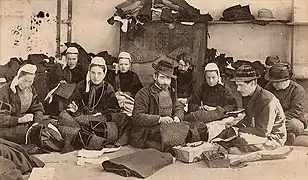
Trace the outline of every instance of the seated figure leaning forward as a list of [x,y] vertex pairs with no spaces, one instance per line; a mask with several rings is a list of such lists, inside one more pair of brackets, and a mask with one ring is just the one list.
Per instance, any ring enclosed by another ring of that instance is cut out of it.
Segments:
[[[168,151],[171,147],[179,145],[184,145],[187,141],[191,141],[188,138],[194,134],[189,132],[191,128],[189,122],[183,122],[184,110],[183,104],[176,99],[174,88],[171,87],[171,79],[176,77],[173,73],[173,68],[171,63],[165,60],[160,60],[157,64],[153,63],[152,66],[156,72],[153,75],[155,81],[144,87],[136,94],[134,107],[132,117],[133,126],[131,134],[130,145],[142,148],[147,148],[151,147],[163,151]],[[198,138],[205,136],[206,130],[202,132],[202,128],[198,128]]]
[[130,54],[127,52],[121,52],[118,56],[118,62],[116,65],[115,71],[109,71],[106,77],[106,81],[108,82],[112,85],[116,92],[116,96],[117,98],[122,112],[126,113],[127,115],[131,116],[133,108],[135,95],[143,86],[138,76],[135,72],[131,71],[130,68],[132,63],[132,59]]
[[129,128],[129,118],[126,114],[120,113],[120,109],[113,87],[104,80],[107,70],[105,60],[101,57],[94,57],[90,63],[87,75],[86,80],[79,83],[70,98],[70,103],[68,106],[67,110],[62,111],[59,116],[59,128],[64,140],[64,147],[63,152],[67,152],[76,149],[84,148],[89,149],[96,149],[98,150],[103,148],[107,145],[114,145],[118,146],[126,144],[128,140]]
[[226,118],[228,117],[227,113],[231,111],[237,110],[236,100],[232,93],[231,89],[226,85],[222,83],[218,66],[214,63],[210,63],[206,65],[204,71],[205,83],[200,86],[193,94],[191,99],[189,103],[189,114],[184,117],[184,121],[195,122],[205,122],[209,128],[209,141],[213,137],[219,134],[225,127],[223,121],[230,120]]
[[297,136],[304,132],[304,129],[307,128],[307,117],[305,117],[304,108],[306,97],[306,93],[303,87],[297,83],[290,79],[290,75],[289,70],[287,65],[279,63],[272,66],[269,71],[265,76],[265,79],[270,82],[264,88],[268,90],[274,94],[279,100],[283,108],[286,118],[286,127],[288,135],[287,136],[287,140],[286,144],[291,145],[294,143],[296,136]]
[[12,82],[7,84],[0,89],[0,138],[17,143],[22,144],[26,143],[26,135],[27,131],[33,123],[40,123],[43,119],[44,108],[42,104],[39,100],[38,95],[35,89],[32,85],[35,77],[35,73],[38,68],[34,65],[30,64],[26,64],[20,68]]
[[251,152],[265,149],[269,150],[278,148],[283,146],[286,141],[286,127],[285,122],[286,120],[284,112],[278,99],[270,92],[264,89],[257,84],[257,75],[253,68],[249,65],[242,65],[236,70],[235,77],[230,81],[235,81],[237,86],[237,90],[242,96],[245,109],[245,114],[244,118],[232,126],[222,131],[212,142],[217,142],[229,150],[230,153],[234,153]]
[[64,64],[61,65],[59,64],[50,75],[49,80],[49,87],[48,85],[49,92],[44,100],[48,102],[45,104],[46,112],[52,115],[58,116],[61,111],[64,110],[68,102],[68,98],[70,97],[76,86],[80,81],[84,80],[85,76],[87,72],[87,67],[83,67],[79,61],[78,58],[79,53],[77,47],[69,47],[66,52],[66,56]]

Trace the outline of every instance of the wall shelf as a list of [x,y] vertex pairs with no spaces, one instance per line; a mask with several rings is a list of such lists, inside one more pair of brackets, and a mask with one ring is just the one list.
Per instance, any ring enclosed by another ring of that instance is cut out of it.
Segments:
[[297,26],[308,26],[308,21],[306,22],[292,22],[288,23],[288,25]]
[[[242,21],[225,21],[215,20],[213,21],[208,21],[208,24],[252,24],[261,25],[259,24],[264,23],[266,25],[280,25],[297,26],[308,26],[308,22],[293,22],[285,20],[281,20],[281,22],[277,21],[260,21],[256,20]],[[267,23],[269,24],[266,24]]]

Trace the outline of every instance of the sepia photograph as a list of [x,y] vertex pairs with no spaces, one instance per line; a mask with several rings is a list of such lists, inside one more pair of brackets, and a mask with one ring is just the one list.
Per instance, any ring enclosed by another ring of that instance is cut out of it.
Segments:
[[307,180],[308,172],[308,0],[0,0],[0,180],[97,180],[106,179],[191,180],[200,179],[225,180]]

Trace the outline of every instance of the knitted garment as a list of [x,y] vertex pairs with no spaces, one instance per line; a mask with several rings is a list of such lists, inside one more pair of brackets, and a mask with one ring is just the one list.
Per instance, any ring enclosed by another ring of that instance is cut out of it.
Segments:
[[163,117],[167,116],[172,117],[172,100],[170,92],[167,90],[162,90],[159,94],[159,114]]
[[31,105],[33,96],[32,89],[30,88],[28,88],[22,91],[18,91],[18,94],[21,100],[20,103],[21,101],[21,107],[20,112],[21,114],[27,112]]

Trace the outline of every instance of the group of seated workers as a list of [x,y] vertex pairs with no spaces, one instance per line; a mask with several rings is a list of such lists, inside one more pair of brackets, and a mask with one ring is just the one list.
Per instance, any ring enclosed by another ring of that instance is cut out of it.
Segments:
[[[179,68],[180,72],[175,72],[173,65],[169,61],[163,60],[152,64],[154,71],[153,82],[143,87],[137,74],[129,70],[133,60],[128,52],[121,52],[118,57],[118,63],[114,71],[109,72],[105,60],[101,57],[94,57],[88,67],[84,69],[78,65],[78,52],[76,48],[70,47],[67,51],[66,65],[58,68],[54,74],[50,91],[46,98],[48,108],[57,108],[53,115],[57,114],[58,120],[57,127],[63,138],[64,144],[63,153],[82,148],[99,150],[107,146],[120,146],[128,144],[141,148],[153,147],[162,151],[169,151],[170,147],[196,141],[216,141],[228,149],[252,151],[263,149],[274,149],[282,146],[286,143],[292,144],[297,136],[301,134],[307,126],[307,119],[304,115],[304,108],[305,90],[299,85],[289,79],[289,71],[285,65],[278,63],[271,67],[265,77],[269,82],[265,90],[257,84],[258,77],[254,69],[249,65],[244,64],[237,69],[233,79],[242,98],[245,111],[245,117],[236,123],[229,122],[229,113],[238,109],[234,95],[228,86],[221,81],[219,69],[215,63],[210,63],[205,66],[204,73],[204,83],[196,89],[189,90],[185,95],[184,91],[181,97],[177,98],[177,90],[172,85],[171,81],[182,81],[184,78],[176,78],[190,72],[187,67],[187,62],[179,61]],[[35,122],[40,123],[43,119],[44,109],[43,104],[39,101],[36,91],[32,85],[35,77],[36,65],[26,64],[20,68],[14,80],[0,89],[0,138],[23,144],[25,140],[25,135],[30,126]],[[215,137],[209,138],[209,124],[214,122],[225,123],[224,128],[219,131]],[[184,106],[187,102],[189,111],[184,114]],[[186,83],[178,82],[180,90]],[[65,92],[63,96],[59,92],[60,88]],[[247,148],[249,144],[254,146],[259,146]]]

